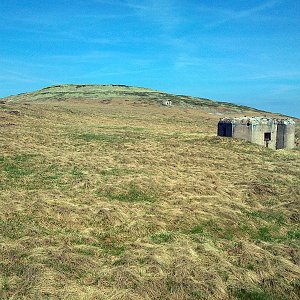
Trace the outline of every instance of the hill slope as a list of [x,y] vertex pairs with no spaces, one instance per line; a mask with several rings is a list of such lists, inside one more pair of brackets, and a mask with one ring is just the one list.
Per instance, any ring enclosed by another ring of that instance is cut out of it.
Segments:
[[121,85],[87,85],[66,84],[62,85],[50,86],[34,92],[20,94],[15,96],[11,96],[3,99],[10,102],[29,101],[49,101],[54,100],[59,101],[76,100],[88,100],[109,101],[113,99],[124,99],[124,98],[146,103],[156,103],[161,104],[162,100],[171,100],[174,105],[203,108],[218,109],[222,108],[236,112],[241,112],[241,110],[258,111],[257,109],[225,102],[220,102],[202,98],[179,95],[175,95],[145,88]]
[[[0,299],[194,299],[300,299],[300,227],[299,199],[300,195],[300,149],[275,151],[239,140],[216,137],[216,125],[221,113],[235,113],[220,106],[209,112],[206,106],[197,109],[187,106],[164,107],[139,96],[116,96],[117,89],[99,101],[89,101],[90,97],[68,97],[44,101],[40,98],[20,96],[0,105],[1,148],[0,161],[0,275],[1,284]],[[240,108],[240,114],[252,112]]]

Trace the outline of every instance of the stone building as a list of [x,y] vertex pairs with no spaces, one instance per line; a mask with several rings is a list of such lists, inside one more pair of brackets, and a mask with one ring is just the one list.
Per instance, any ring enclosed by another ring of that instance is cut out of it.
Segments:
[[218,126],[218,136],[232,137],[242,139],[273,149],[282,149],[284,148],[291,149],[295,147],[295,122],[290,119],[281,119],[262,117],[243,117],[239,118],[224,118],[219,121]]

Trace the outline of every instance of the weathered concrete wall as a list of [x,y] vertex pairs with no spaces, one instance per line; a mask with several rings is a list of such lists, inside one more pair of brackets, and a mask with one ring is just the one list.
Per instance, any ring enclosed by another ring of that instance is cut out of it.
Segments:
[[259,118],[257,117],[245,117],[241,118],[227,118],[221,119],[218,125],[218,136],[229,136],[226,129],[227,125],[232,124],[232,137],[249,141],[253,143],[273,149],[279,149],[286,148],[291,149],[295,147],[295,124],[293,120],[289,119],[276,119],[264,117]]
[[295,146],[295,124],[287,124],[286,127],[284,140],[285,140],[284,146],[288,149],[293,149]]
[[234,124],[233,131],[233,137],[249,141],[251,142],[252,140],[252,131],[253,125],[249,124],[247,126],[247,123],[244,123],[240,124]]
[[[274,123],[272,119],[262,119],[260,124],[254,124],[253,127],[252,139],[251,142],[273,149],[276,149],[277,123]],[[271,138],[269,141],[265,141],[265,134],[270,132]]]

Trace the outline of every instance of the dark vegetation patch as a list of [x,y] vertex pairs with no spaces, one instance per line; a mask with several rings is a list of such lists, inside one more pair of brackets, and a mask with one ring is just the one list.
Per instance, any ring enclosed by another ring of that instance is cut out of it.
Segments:
[[120,233],[117,230],[113,229],[107,232],[97,232],[93,233],[93,237],[96,241],[90,242],[91,246],[101,249],[101,252],[108,255],[118,256],[122,256],[125,252],[126,248],[124,244],[117,238]]
[[251,290],[241,289],[234,292],[235,297],[240,300],[286,300],[288,299],[283,296],[278,297],[278,296],[271,294],[265,291],[259,290],[261,289]]
[[21,155],[11,156],[13,157],[5,156],[6,157],[2,156],[0,158],[0,171],[4,172],[11,178],[18,178],[23,176],[27,176],[31,174],[33,169],[31,163],[31,161],[37,156],[34,154],[19,154]]
[[[28,262],[28,257],[29,253],[22,247],[16,246],[11,248],[9,247],[4,247],[1,251],[1,257],[3,257],[0,263],[0,269],[1,277],[0,282],[1,286],[0,291],[0,299],[24,299],[29,294],[38,278],[39,272],[39,268],[33,265]],[[10,280],[12,276],[15,280]]]
[[53,163],[45,160],[43,156],[35,154],[22,154],[14,156],[0,156],[0,177],[2,174],[2,178],[0,182],[0,190],[8,190],[12,188],[17,189],[23,189],[27,191],[43,189],[50,189],[57,188],[61,190],[65,190],[69,186],[73,184],[69,175],[75,177],[79,175],[80,170],[75,169]]
[[0,110],[11,110],[12,108],[8,106],[2,105],[0,106]]
[[122,135],[114,134],[105,134],[87,133],[81,133],[83,134],[78,134],[76,137],[83,140],[88,142],[95,141],[112,142],[118,142],[124,140],[124,137],[120,136]]
[[[185,234],[190,235],[193,240],[197,242],[202,242],[206,239],[222,239],[230,241],[238,241],[242,238],[246,238],[257,242],[261,241],[273,243],[278,242],[293,241],[298,241],[300,238],[300,232],[298,227],[296,224],[293,229],[288,225],[285,217],[280,212],[246,212],[245,217],[238,223],[234,223],[228,224],[221,220],[220,221],[214,220],[205,221],[195,225],[189,229],[183,231]],[[249,217],[254,219],[253,222],[253,226],[249,221]],[[286,229],[290,227],[290,231]]]
[[71,171],[71,175],[78,178],[83,178],[84,176],[84,172],[82,171],[83,170],[77,167],[74,167]]
[[251,211],[247,212],[247,215],[250,217],[261,219],[270,222],[274,222],[278,224],[282,225],[286,224],[286,219],[285,215],[281,212],[279,211],[269,210],[267,211]]
[[294,229],[296,230],[291,230],[287,232],[287,239],[294,240],[300,240],[300,229]]
[[237,226],[224,226],[223,223],[219,222],[216,220],[210,220],[197,224],[190,229],[183,231],[187,234],[191,236],[194,241],[202,242],[204,238],[208,238],[212,239],[219,238],[228,240],[232,240],[235,238],[239,238],[240,234],[241,234],[241,230],[238,230]]
[[127,131],[123,132],[111,133],[92,133],[90,132],[80,133],[73,135],[74,138],[83,140],[87,142],[91,142],[96,141],[96,142],[117,143],[122,143],[136,141],[146,139],[146,137],[141,135],[137,132]]
[[130,184],[126,191],[124,192],[117,192],[119,193],[111,192],[106,192],[105,195],[108,199],[113,200],[117,200],[117,201],[133,203],[136,202],[148,202],[152,203],[158,200],[156,193],[150,190],[151,191],[145,191],[143,190],[138,186],[134,184]]
[[99,174],[105,177],[116,176],[122,176],[132,174],[139,174],[140,172],[140,171],[136,169],[122,168],[111,168],[109,169],[104,169],[99,172]]
[[39,234],[47,234],[48,230],[46,230],[33,216],[17,213],[19,212],[14,212],[0,218],[0,231],[2,236],[13,240],[25,237],[31,236],[35,236]]

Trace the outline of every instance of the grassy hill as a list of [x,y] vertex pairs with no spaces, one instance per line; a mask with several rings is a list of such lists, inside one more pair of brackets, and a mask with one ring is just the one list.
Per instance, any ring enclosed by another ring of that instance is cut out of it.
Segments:
[[[150,299],[300,299],[300,203],[300,149],[274,151],[245,141],[216,137],[216,125],[221,115],[260,115],[259,111],[244,107],[204,99],[173,95],[146,89],[121,86],[99,86],[61,85],[4,99],[0,107],[0,299],[116,299],[133,300]],[[168,97],[176,104],[170,108],[161,105],[161,100]]]
[[207,99],[187,96],[171,94],[150,89],[121,85],[87,85],[66,84],[62,85],[50,86],[34,92],[20,94],[16,96],[7,97],[5,100],[10,102],[27,101],[66,101],[71,99],[74,100],[94,100],[108,102],[114,99],[123,99],[132,100],[140,102],[155,104],[153,103],[161,104],[162,100],[171,100],[173,104],[186,107],[210,108],[211,110],[215,109],[219,110],[221,108],[228,110],[240,112],[245,109],[249,111],[259,111],[256,109],[224,102],[219,102]]

